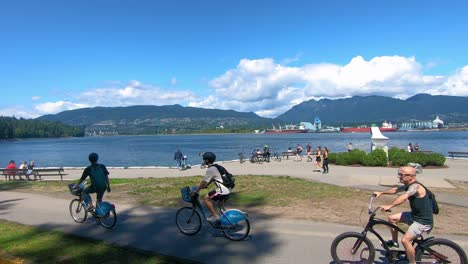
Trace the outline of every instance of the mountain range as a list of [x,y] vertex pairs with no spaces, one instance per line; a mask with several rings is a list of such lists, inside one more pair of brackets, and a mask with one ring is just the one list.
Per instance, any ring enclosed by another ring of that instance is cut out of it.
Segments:
[[85,108],[66,111],[53,115],[40,116],[38,120],[58,121],[74,126],[84,126],[89,130],[107,130],[135,134],[176,132],[187,133],[206,129],[227,128],[261,129],[270,127],[274,124],[289,124],[303,122],[312,122],[315,117],[319,117],[324,125],[345,126],[374,123],[389,121],[395,123],[412,120],[433,120],[437,115],[447,123],[454,122],[459,123],[468,121],[468,97],[448,96],[434,96],[427,94],[419,94],[404,100],[382,96],[356,96],[349,98],[332,100],[326,99],[304,101],[274,119],[261,117],[251,112],[239,112],[232,110],[209,109],[190,107],[185,107],[178,105],[154,106],[103,107]]

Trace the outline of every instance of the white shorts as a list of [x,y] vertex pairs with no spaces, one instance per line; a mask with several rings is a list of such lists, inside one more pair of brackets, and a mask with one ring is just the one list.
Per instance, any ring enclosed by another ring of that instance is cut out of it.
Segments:
[[421,235],[425,232],[429,233],[433,226],[429,225],[424,225],[414,221],[411,215],[411,212],[403,212],[400,219],[400,222],[408,224],[409,226],[407,233],[409,233],[415,238]]

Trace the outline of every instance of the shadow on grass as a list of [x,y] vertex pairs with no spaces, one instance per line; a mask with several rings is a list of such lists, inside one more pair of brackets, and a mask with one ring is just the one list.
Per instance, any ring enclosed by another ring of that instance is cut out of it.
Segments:
[[17,189],[27,187],[31,185],[32,184],[26,181],[22,181],[18,180],[19,181],[0,181],[0,191],[13,191]]

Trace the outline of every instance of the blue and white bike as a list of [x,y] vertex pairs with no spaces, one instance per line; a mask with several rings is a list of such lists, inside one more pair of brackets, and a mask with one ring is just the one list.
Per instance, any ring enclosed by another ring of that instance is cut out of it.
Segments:
[[[208,222],[215,230],[220,230],[226,238],[236,241],[244,240],[249,235],[250,229],[250,224],[247,213],[237,209],[233,209],[225,210],[224,203],[228,198],[218,202],[218,207],[221,215],[219,223],[214,223],[207,221],[205,212],[198,198],[198,194],[193,195],[189,187],[186,187],[181,189],[183,200],[192,204],[192,206],[183,207],[178,210],[176,214],[176,224],[181,233],[188,235],[195,235],[200,231],[204,221]],[[192,187],[193,191],[196,187]]]

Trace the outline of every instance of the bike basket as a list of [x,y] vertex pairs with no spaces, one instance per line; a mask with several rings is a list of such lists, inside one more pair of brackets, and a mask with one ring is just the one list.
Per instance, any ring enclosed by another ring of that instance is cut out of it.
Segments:
[[69,189],[69,190],[72,195],[79,196],[81,191],[80,189],[74,189],[77,184],[75,183],[71,184],[70,184],[68,185]]
[[181,189],[182,199],[186,202],[192,203],[190,202],[192,202],[192,198],[193,198],[191,194],[190,189],[187,185],[186,187],[182,188]]

